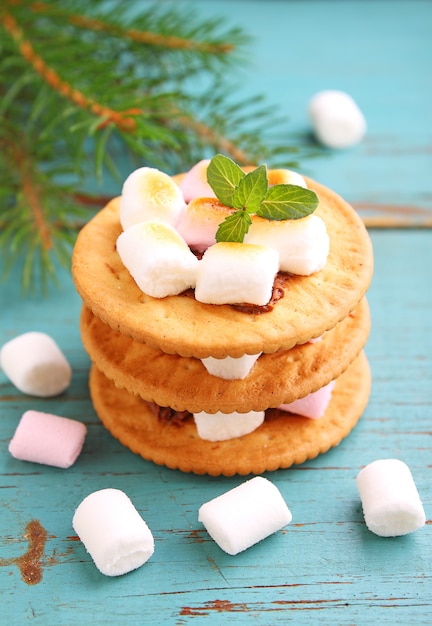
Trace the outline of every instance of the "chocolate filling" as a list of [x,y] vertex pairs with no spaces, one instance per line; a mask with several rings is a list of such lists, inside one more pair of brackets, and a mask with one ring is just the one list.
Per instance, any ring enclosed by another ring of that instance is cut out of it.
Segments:
[[[151,411],[154,416],[163,424],[171,424],[180,427],[187,420],[192,418],[194,416],[188,411],[176,411],[169,407],[162,407],[153,402],[142,400]],[[286,415],[290,414],[286,411],[275,408],[265,410],[266,418],[276,417],[282,413]]]
[[[288,274],[286,273],[278,273],[275,278],[273,285],[272,295],[268,303],[264,305],[259,305],[248,303],[242,303],[227,305],[225,306],[231,306],[240,312],[248,314],[257,315],[272,311],[276,302],[284,297]],[[194,298],[194,288],[189,288],[178,295]]]
[[271,298],[267,304],[262,306],[248,303],[243,303],[232,305],[234,309],[244,313],[256,315],[272,311],[276,302],[284,297],[284,289],[286,281],[286,276],[282,276],[281,274],[277,274],[274,281]]
[[190,418],[192,418],[192,414],[188,411],[176,411],[169,407],[162,407],[153,402],[142,400],[151,411],[155,417],[163,423],[168,423],[179,426],[185,421]]

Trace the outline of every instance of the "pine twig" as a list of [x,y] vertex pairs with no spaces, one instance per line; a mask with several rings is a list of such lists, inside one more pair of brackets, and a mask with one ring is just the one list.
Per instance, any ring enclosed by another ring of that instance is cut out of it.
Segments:
[[239,147],[235,142],[217,132],[213,128],[201,121],[185,115],[179,115],[178,122],[187,128],[189,128],[195,132],[201,139],[204,143],[206,142],[212,145],[217,145],[219,151],[231,156],[236,162],[242,165],[254,165],[254,164],[246,152]]
[[[8,268],[22,251],[26,251],[23,277],[26,285],[32,284],[36,263],[39,258],[42,279],[45,271],[52,277],[54,270],[53,257],[66,266],[70,261],[69,253],[77,231],[95,207],[101,207],[107,200],[99,196],[91,199],[84,190],[95,176],[109,175],[112,182],[127,158],[140,166],[149,165],[172,173],[185,170],[198,160],[216,151],[225,153],[242,165],[255,164],[272,153],[276,157],[293,152],[285,137],[279,136],[279,145],[269,149],[263,123],[270,111],[253,107],[254,99],[233,103],[233,86],[225,84],[228,73],[220,70],[239,59],[238,48],[247,39],[238,28],[220,33],[221,20],[200,22],[191,13],[186,17],[173,6],[164,13],[159,6],[128,18],[121,2],[105,3],[101,1],[65,0],[61,5],[55,0],[3,0],[0,6],[0,79],[0,251]],[[213,79],[209,87],[197,88],[203,75]]]
[[126,37],[138,43],[161,47],[171,49],[206,52],[211,54],[226,53],[232,52],[235,48],[232,43],[208,44],[208,43],[175,36],[166,36],[150,31],[142,31],[135,29],[123,29],[113,24],[109,24],[103,20],[90,18],[79,14],[68,14],[60,9],[44,2],[33,2],[30,6],[31,10],[37,13],[48,13],[52,15],[62,16],[70,23],[78,27],[91,30],[113,34],[122,37]]
[[103,125],[112,122],[122,130],[133,132],[136,128],[136,123],[130,115],[143,113],[138,109],[130,109],[123,112],[119,112],[102,105],[91,98],[86,97],[82,92],[74,88],[67,82],[61,79],[57,72],[52,68],[48,66],[42,57],[36,53],[33,46],[29,40],[25,39],[23,32],[16,20],[8,11],[5,11],[0,19],[5,28],[15,41],[20,52],[23,57],[46,82],[52,88],[64,97],[74,103],[79,107],[90,110],[93,114],[102,118]]
[[53,245],[49,226],[45,218],[41,200],[40,191],[29,169],[26,165],[27,160],[21,146],[15,144],[11,149],[13,160],[18,170],[18,175],[22,182],[22,191],[33,219],[34,227],[40,234],[41,247],[47,251],[51,249]]

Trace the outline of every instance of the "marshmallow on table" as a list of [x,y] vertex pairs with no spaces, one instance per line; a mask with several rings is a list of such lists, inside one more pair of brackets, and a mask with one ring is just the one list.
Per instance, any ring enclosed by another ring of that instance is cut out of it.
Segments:
[[363,138],[366,132],[366,122],[363,114],[351,96],[343,91],[333,90],[326,90],[318,93],[309,101],[309,114],[313,127],[316,138],[324,145],[331,148],[346,148],[354,145],[360,142]]
[[376,460],[363,468],[357,476],[356,481],[362,504],[365,521],[369,530],[377,535],[384,537],[393,537],[408,534],[424,526],[426,520],[425,513],[417,489],[409,467],[401,461],[396,459]]
[[142,518],[127,495],[122,490],[107,488],[92,493],[85,498],[76,509],[72,522],[73,527],[97,567],[102,574],[109,576],[117,576],[125,574],[142,566],[154,554],[154,540],[151,532],[146,523]]
[[120,201],[120,222],[124,229],[141,222],[157,220],[166,223],[175,224],[185,204],[183,196],[178,186],[169,175],[154,168],[143,167],[134,171],[128,176],[123,185]]
[[313,214],[296,220],[270,220],[254,215],[248,232],[243,239],[245,243],[261,245],[274,248],[279,252],[280,262],[280,270],[298,275],[308,275],[321,270],[325,266],[329,252],[330,241],[324,221],[318,216]]
[[324,414],[331,399],[332,393],[335,383],[335,381],[331,381],[329,384],[316,391],[311,393],[303,398],[299,399],[287,404],[283,404],[278,407],[281,410],[302,416],[312,419],[320,419]]
[[189,203],[193,199],[202,197],[205,198],[212,198],[216,197],[214,192],[207,180],[207,169],[211,159],[204,159],[195,164],[183,177],[180,183],[180,188],[183,194],[185,201]]
[[222,204],[219,200],[208,197],[201,197],[191,201],[187,206],[180,219],[176,229],[185,240],[190,247],[200,252],[204,251],[209,247],[216,243],[216,234],[219,224],[234,211]]
[[145,293],[156,298],[162,298],[169,295],[175,295],[195,285],[198,260],[181,236],[170,225],[157,222],[143,222],[130,227],[121,233],[117,240],[117,250],[123,263],[140,289]]
[[202,505],[199,510],[198,520],[203,523],[208,533],[221,549],[231,555],[236,555],[281,529],[292,520],[292,516],[281,494],[275,485],[263,477],[256,477],[250,480]]
[[68,468],[74,464],[82,449],[87,431],[85,425],[75,420],[37,411],[29,410],[23,414],[14,435],[9,444],[9,451],[13,457],[20,460],[38,463],[63,468]]
[[220,412],[213,414],[202,412],[193,414],[199,437],[202,439],[210,441],[222,441],[240,437],[254,431],[264,422],[265,416],[265,411],[251,411],[246,413],[241,413],[235,412],[228,414]]
[[228,380],[241,380],[247,377],[261,353],[249,355],[247,354],[237,358],[229,356],[221,359],[212,357],[208,357],[201,359],[201,361],[209,374],[218,377]]
[[272,295],[274,279],[279,269],[279,255],[277,251],[265,246],[233,242],[220,242],[207,249],[199,263],[196,280],[195,297],[197,301],[210,304],[227,304],[246,303],[258,305],[264,305],[268,303]]
[[40,397],[49,397],[59,395],[69,386],[72,374],[70,365],[54,340],[48,334],[33,331],[18,336],[3,345],[0,352],[0,364],[4,372],[17,389],[27,394]]

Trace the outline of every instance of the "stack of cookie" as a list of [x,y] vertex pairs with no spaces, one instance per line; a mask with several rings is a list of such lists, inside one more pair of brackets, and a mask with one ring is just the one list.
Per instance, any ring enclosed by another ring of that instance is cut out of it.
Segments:
[[[140,289],[123,263],[115,246],[122,231],[119,213],[120,198],[114,199],[83,228],[78,237],[73,254],[73,278],[82,300],[81,337],[92,362],[89,380],[91,398],[98,416],[109,431],[132,451],[153,462],[186,472],[215,475],[258,474],[301,463],[337,445],[354,427],[367,405],[371,383],[369,366],[363,350],[370,330],[369,310],[365,297],[372,276],[373,262],[371,242],[362,222],[352,208],[336,193],[310,179],[305,179],[308,187],[317,194],[320,203],[315,213],[324,221],[330,241],[329,253],[324,268],[308,276],[280,272],[277,276],[277,297],[267,307],[255,307],[207,304],[196,300],[192,289],[164,297],[152,297]],[[211,440],[199,435],[198,415],[244,415],[249,412],[264,412],[262,423],[246,434]],[[210,373],[205,364],[208,357],[218,360],[261,354],[245,377],[230,380]],[[297,414],[298,400],[315,397],[324,388],[332,390],[323,415],[316,419]]]

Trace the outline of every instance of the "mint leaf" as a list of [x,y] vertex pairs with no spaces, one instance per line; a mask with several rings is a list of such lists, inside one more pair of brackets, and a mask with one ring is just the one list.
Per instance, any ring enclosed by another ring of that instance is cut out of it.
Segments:
[[219,154],[212,158],[207,169],[207,180],[220,202],[229,207],[233,207],[233,197],[235,189],[246,175],[236,163],[223,155]]
[[265,165],[261,165],[247,174],[233,161],[220,153],[212,158],[207,169],[207,180],[220,202],[236,211],[229,216],[219,225],[216,235],[216,242],[229,241],[242,242],[252,222],[250,214],[255,214],[266,219],[279,221],[300,219],[312,213],[320,203],[314,191],[296,185],[284,184],[275,185],[269,189],[268,184],[267,169]]
[[243,242],[244,236],[247,232],[252,221],[249,215],[246,211],[236,211],[236,212],[227,217],[219,226],[216,235],[216,242]]
[[255,213],[264,199],[268,189],[267,167],[263,165],[248,173],[242,178],[234,191],[233,198],[233,207],[237,209],[245,209],[249,213]]
[[267,219],[273,220],[300,219],[310,214],[317,208],[319,201],[317,195],[311,190],[296,185],[282,184],[278,184],[269,189],[256,214]]

